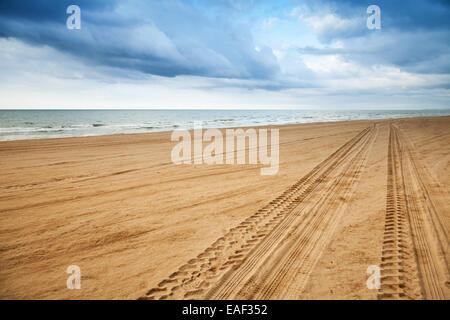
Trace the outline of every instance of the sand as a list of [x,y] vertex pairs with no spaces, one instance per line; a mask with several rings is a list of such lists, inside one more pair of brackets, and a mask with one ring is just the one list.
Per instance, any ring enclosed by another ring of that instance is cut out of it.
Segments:
[[[159,133],[0,142],[0,299],[7,299],[358,299],[449,299],[449,257],[450,117],[371,121],[359,121],[278,126],[280,130],[280,167],[277,176],[260,176],[261,165],[173,165],[169,154],[175,144],[167,132]],[[81,290],[69,290],[66,285],[68,265],[78,265],[81,270]],[[381,271],[381,286],[380,290],[367,288],[367,267],[377,265]]]

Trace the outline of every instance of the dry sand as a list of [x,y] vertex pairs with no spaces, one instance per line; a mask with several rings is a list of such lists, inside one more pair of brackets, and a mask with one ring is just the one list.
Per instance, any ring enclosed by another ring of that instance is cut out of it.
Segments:
[[[4,142],[0,142],[0,299],[133,299],[137,298],[288,299],[449,299],[449,255],[450,117],[309,124],[280,126],[280,170],[276,176],[260,176],[260,165],[173,165],[169,154],[175,143],[170,141],[170,133],[160,133]],[[381,266],[381,290],[369,290],[366,285],[366,268],[371,265]],[[68,290],[66,267],[77,264],[81,269],[81,290]]]

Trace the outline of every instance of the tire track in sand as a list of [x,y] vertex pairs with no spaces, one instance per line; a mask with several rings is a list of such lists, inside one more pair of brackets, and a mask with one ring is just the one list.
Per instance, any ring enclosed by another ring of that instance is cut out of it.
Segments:
[[417,165],[413,157],[412,147],[397,127],[391,124],[390,130],[388,160],[388,183],[385,228],[381,266],[381,289],[378,295],[379,299],[448,299],[448,241],[445,230],[438,215],[421,176],[426,174],[423,169]]
[[207,298],[224,299],[228,298],[247,299],[271,299],[298,298],[301,291],[309,277],[311,271],[320,257],[322,252],[329,243],[343,211],[344,205],[352,193],[354,184],[358,180],[368,152],[375,138],[377,129],[371,128],[367,135],[351,148],[347,156],[329,175],[318,188],[311,192],[307,196],[293,211],[290,215],[272,231],[237,270],[230,271],[208,294]]
[[[294,257],[300,257],[298,250],[309,258],[303,262],[303,270],[309,270],[314,263],[314,258],[328,241],[338,219],[331,210],[334,205],[341,207],[337,202],[343,202],[349,194],[353,182],[357,180],[369,146],[375,137],[376,127],[372,126],[365,129],[342,146],[277,198],[232,229],[195,258],[189,261],[168,277],[160,282],[157,287],[150,289],[141,299],[230,298],[237,296],[251,297],[261,294],[258,290],[258,283],[254,278],[250,279],[254,289],[247,292],[240,291],[251,277],[261,275],[258,270],[267,258],[275,251],[285,267],[281,272],[283,276],[274,279],[288,280],[285,273],[300,262]],[[287,250],[285,243],[296,243],[297,251]],[[271,278],[271,288],[275,287],[277,282]],[[274,293],[269,290],[264,296]],[[309,245],[300,245],[306,241]]]

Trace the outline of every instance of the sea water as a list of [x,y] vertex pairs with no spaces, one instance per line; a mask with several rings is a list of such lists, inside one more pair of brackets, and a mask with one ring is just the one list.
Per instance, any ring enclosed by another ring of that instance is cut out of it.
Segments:
[[381,110],[0,110],[0,141],[30,139],[56,138],[65,137],[136,133],[167,131],[182,129],[192,129],[196,123],[201,122],[203,128],[216,128],[250,126],[258,126],[303,123],[373,119],[379,119],[450,115],[450,110],[409,110],[391,111]]

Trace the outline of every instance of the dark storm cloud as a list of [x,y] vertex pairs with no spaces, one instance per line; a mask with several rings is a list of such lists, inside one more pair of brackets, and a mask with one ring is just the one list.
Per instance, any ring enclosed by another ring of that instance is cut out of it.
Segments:
[[[250,34],[244,27],[227,19],[227,12],[231,15],[236,9],[224,2],[216,16],[204,14],[196,9],[208,3],[195,1],[195,6],[182,1],[78,1],[7,1],[0,2],[0,36],[5,37],[12,37],[37,45],[47,45],[75,56],[84,59],[86,63],[94,65],[98,64],[141,71],[145,73],[163,76],[192,75],[214,77],[226,77],[248,79],[260,79],[269,78],[279,70],[275,57],[269,47],[256,51]],[[82,30],[66,30],[66,8],[71,4],[80,5],[82,17]]]
[[377,5],[382,9],[383,24],[385,28],[392,28],[413,30],[420,29],[440,29],[444,28],[448,29],[450,26],[450,22],[448,18],[450,13],[450,1],[444,0],[408,0],[404,1],[384,0],[319,0],[322,4],[332,4],[336,11],[343,16],[349,17],[360,11],[364,12],[369,5]]
[[[348,21],[356,22],[347,24],[345,28],[335,28],[331,25],[318,31],[318,37],[325,45],[329,45],[336,41],[340,41],[344,48],[336,49],[301,48],[300,53],[319,55],[335,54],[340,55],[351,61],[366,65],[389,65],[398,67],[404,71],[415,73],[434,73],[443,74],[450,73],[450,18],[450,1],[440,0],[410,0],[406,1],[380,0],[308,0],[307,2],[313,15],[328,12]],[[374,4],[381,8],[381,30],[369,30],[366,26],[366,18],[370,15],[366,13],[367,7]]]
[[[82,60],[88,66],[100,65],[168,77],[183,75],[254,80],[263,80],[254,87],[275,90],[280,90],[293,87],[292,82],[301,87],[309,87],[314,80],[306,68],[302,69],[297,76],[305,81],[287,79],[293,74],[282,74],[271,48],[263,47],[256,49],[251,32],[252,17],[241,18],[252,12],[270,17],[271,11],[260,7],[269,6],[263,1],[219,0],[215,1],[199,0],[185,1],[177,0],[155,1],[136,0],[124,1],[100,0],[0,0],[0,37],[13,38],[35,45],[48,46]],[[317,38],[329,49],[307,47],[299,49],[299,54],[318,55],[338,55],[349,61],[365,66],[382,65],[394,66],[408,72],[446,74],[450,73],[450,20],[450,1],[438,0],[306,0],[298,2],[279,2],[279,6],[285,5],[287,13],[297,4],[309,4],[309,13],[319,19],[329,13],[353,22],[336,27],[331,25],[315,30]],[[66,9],[71,3],[81,6],[82,30],[67,30],[66,25]],[[382,30],[370,30],[366,28],[367,7],[373,4],[381,6]],[[341,41],[341,49],[331,48],[334,41]]]
[[45,22],[46,21],[63,21],[67,18],[66,11],[67,7],[73,4],[75,4],[89,11],[111,10],[115,5],[117,1],[113,0],[99,0],[95,1],[89,0],[37,0],[33,1],[13,0],[2,0],[0,3],[0,14],[2,17],[6,17],[19,19]]
[[371,5],[376,5],[380,7],[381,11],[382,28],[390,32],[440,31],[444,30],[448,32],[450,29],[450,1],[444,0],[407,0],[403,1],[387,0],[305,0],[305,3],[312,12],[320,13],[327,12],[335,14],[342,18],[351,19],[358,19],[358,23],[352,25],[346,29],[341,29],[337,30],[331,27],[321,31],[320,37],[325,41],[329,41],[333,40],[365,35],[370,35],[373,31],[366,29],[367,8]]

